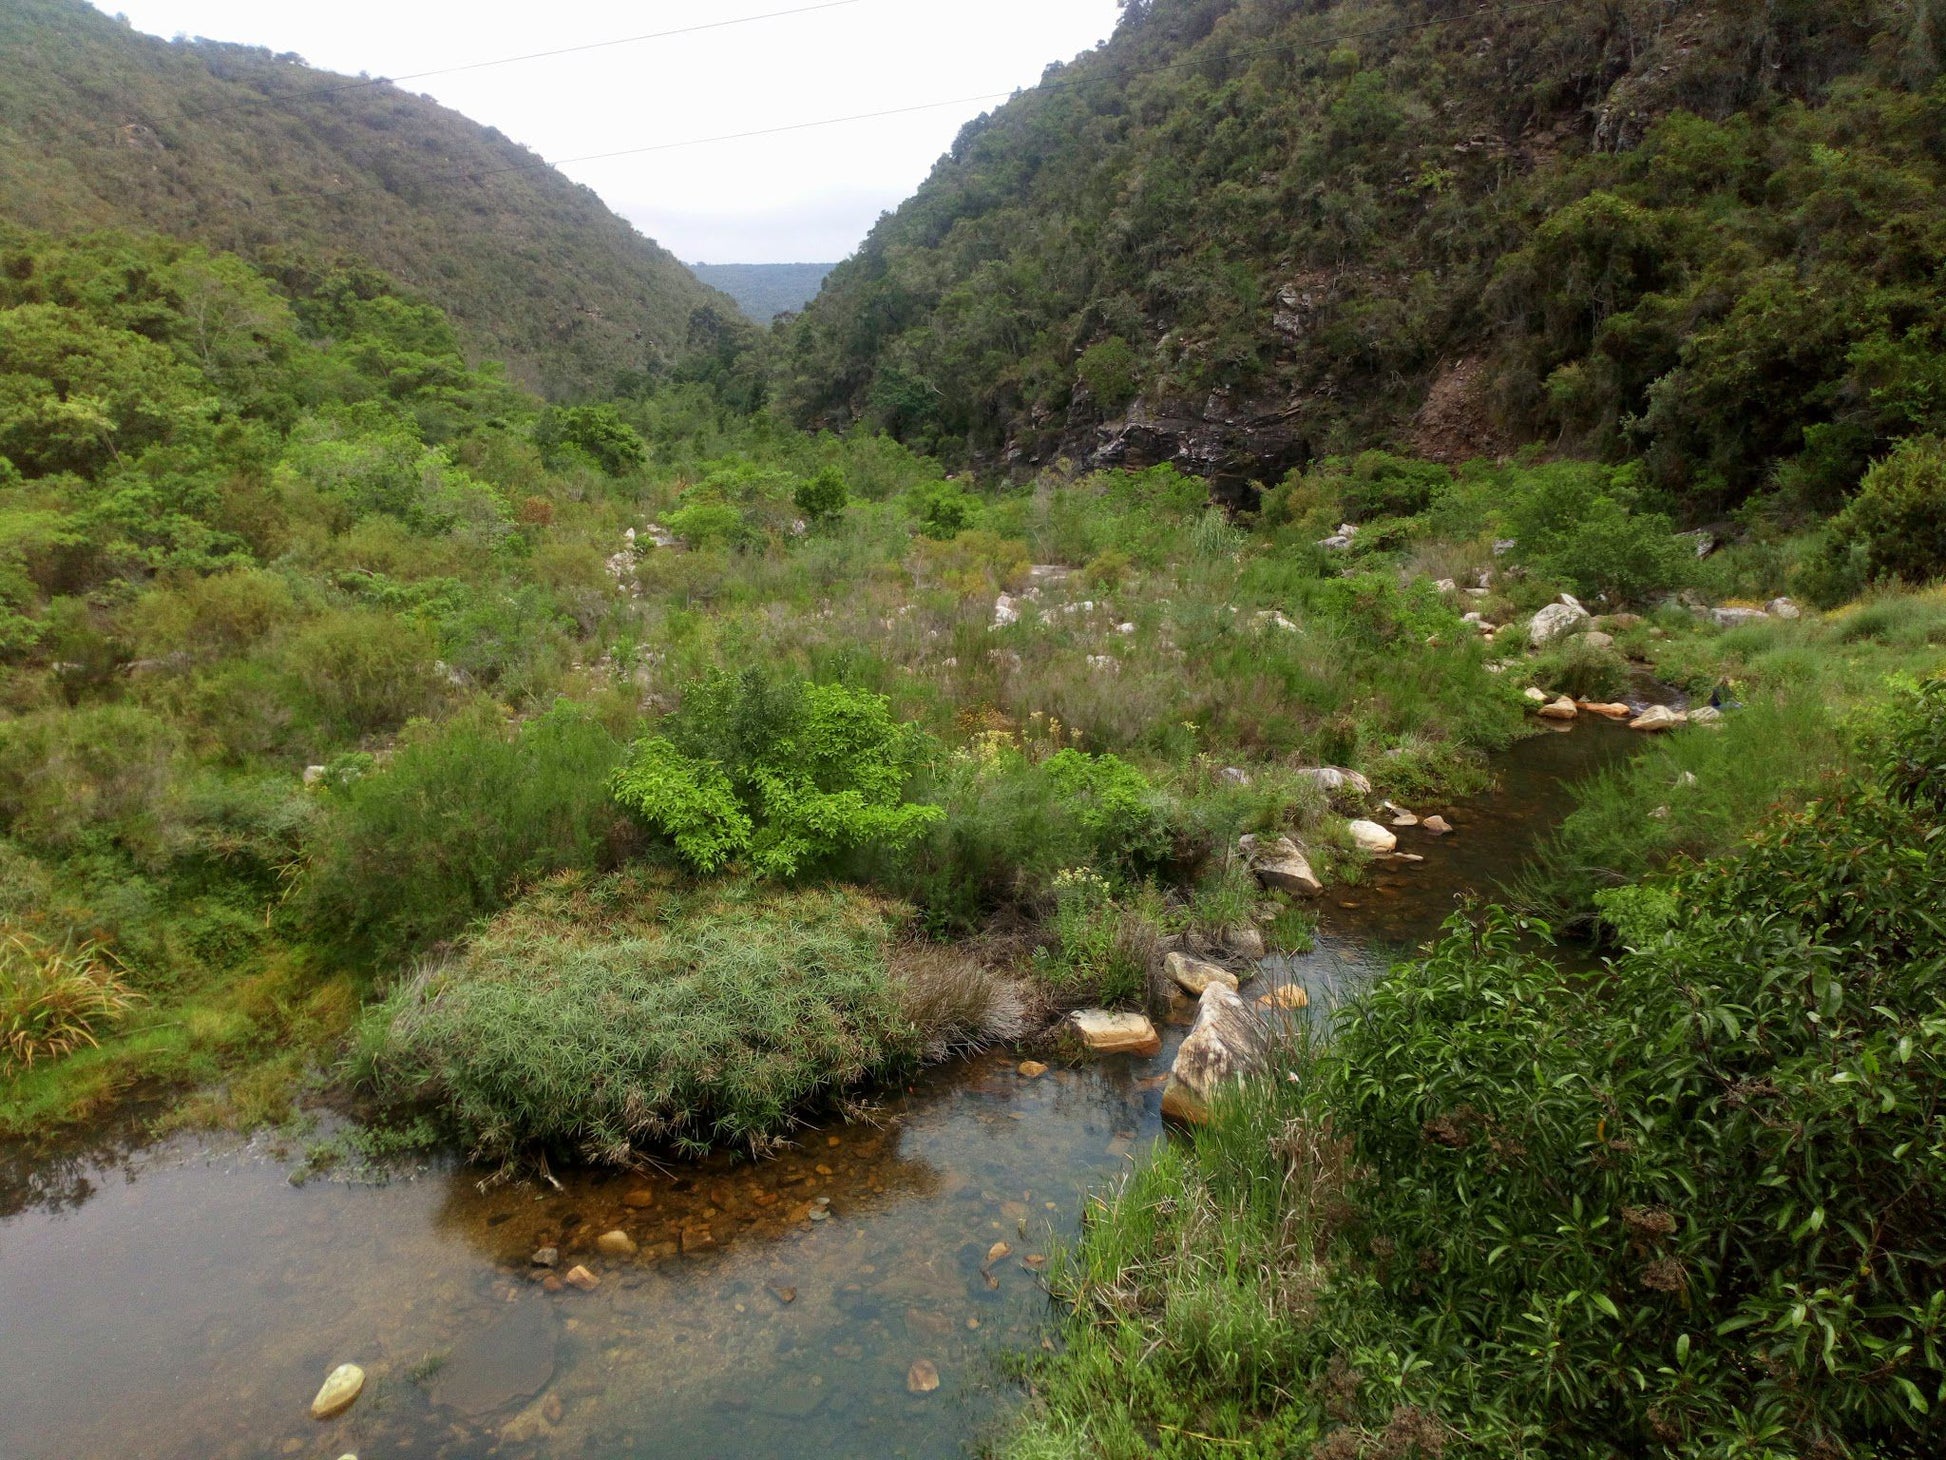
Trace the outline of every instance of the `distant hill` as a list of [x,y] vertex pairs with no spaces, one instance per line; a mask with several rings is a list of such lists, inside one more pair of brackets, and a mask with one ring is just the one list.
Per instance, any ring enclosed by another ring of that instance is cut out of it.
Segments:
[[915,195],[877,225],[790,329],[776,393],[806,425],[870,421],[948,457],[993,464],[1173,462],[1226,483],[1270,482],[1319,455],[1390,444],[1449,461],[1529,444],[1642,462],[1652,483],[1701,516],[1778,485],[1829,504],[1896,435],[1946,427],[1946,134],[1939,17],[1903,0],[1554,0],[1542,5],[1420,0],[1127,0],[1114,37],[965,130]]
[[690,266],[699,279],[731,296],[748,317],[766,325],[779,314],[801,310],[816,294],[835,263],[742,264],[697,264]]
[[729,315],[729,302],[581,188],[496,131],[388,84],[365,85],[256,48],[150,38],[76,0],[5,0],[0,5],[0,218],[55,233],[107,227],[144,227],[261,259],[267,250],[370,263],[446,309],[475,350],[503,359],[523,382],[555,397],[607,390],[620,372],[650,369],[685,350],[693,312],[708,306]]

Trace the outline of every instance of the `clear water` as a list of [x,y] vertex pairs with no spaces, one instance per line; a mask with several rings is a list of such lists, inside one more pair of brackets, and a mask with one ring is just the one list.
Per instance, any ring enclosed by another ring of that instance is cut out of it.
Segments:
[[[969,1453],[1016,1399],[996,1356],[1037,1346],[1052,1327],[1036,1261],[1075,1230],[1084,1194],[1116,1179],[1164,1135],[1157,1107],[1179,1027],[1155,1060],[1112,1059],[1027,1079],[998,1054],[955,1063],[885,1097],[875,1122],[806,1129],[789,1153],[758,1165],[717,1160],[655,1174],[565,1173],[559,1192],[540,1184],[480,1188],[481,1172],[447,1159],[398,1173],[384,1185],[291,1184],[291,1154],[271,1145],[186,1137],[150,1146],[106,1136],[55,1159],[0,1155],[0,1457],[48,1457],[528,1457],[954,1456]],[[1290,965],[1321,1005],[1435,932],[1461,895],[1511,876],[1531,839],[1561,816],[1568,782],[1628,747],[1628,732],[1587,723],[1527,742],[1504,758],[1495,794],[1441,809],[1456,829],[1445,839],[1402,830],[1401,847],[1428,860],[1382,867],[1361,887],[1327,891],[1318,950]],[[365,1393],[345,1416],[316,1423],[307,1408],[325,1374],[347,1360],[368,1371]],[[549,1290],[530,1257],[549,1244],[601,1276],[595,1291]],[[631,1234],[634,1257],[601,1256],[595,1238],[616,1227]],[[938,1371],[938,1389],[915,1394],[909,1381],[919,1360]]]

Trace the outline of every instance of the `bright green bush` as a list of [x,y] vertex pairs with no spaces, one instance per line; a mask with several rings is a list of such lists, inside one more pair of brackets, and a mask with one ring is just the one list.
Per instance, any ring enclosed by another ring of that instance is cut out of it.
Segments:
[[699,870],[711,871],[744,854],[764,875],[788,877],[849,851],[907,846],[944,815],[938,807],[908,803],[903,796],[923,744],[920,732],[895,720],[884,697],[839,685],[775,679],[752,670],[738,676],[721,671],[687,688],[682,708],[664,722],[661,734],[636,742],[613,779],[614,798]]
[[816,523],[833,517],[842,512],[849,499],[843,474],[834,466],[827,465],[821,468],[812,476],[800,482],[793,492],[793,503],[809,522]]
[[1918,585],[1946,574],[1946,438],[1927,436],[1908,439],[1867,471],[1855,497],[1830,524],[1834,553],[1843,554],[1854,544],[1863,549],[1868,578],[1894,578]]
[[667,515],[666,524],[669,530],[692,548],[726,547],[736,544],[746,531],[743,516],[735,507],[720,501],[700,500],[688,503]]
[[1667,516],[1633,510],[1632,474],[1577,463],[1560,463],[1534,469],[1519,483],[1504,516],[1519,560],[1547,577],[1568,584],[1578,595],[1615,606],[1645,603],[1684,584],[1693,555],[1687,544],[1675,538]]
[[642,466],[647,460],[647,448],[640,434],[623,420],[612,405],[598,404],[548,408],[535,423],[534,440],[550,466],[558,466],[580,459],[591,464],[610,477],[621,476]]
[[383,967],[463,930],[473,919],[497,911],[518,883],[564,870],[593,868],[609,856],[621,824],[607,795],[607,782],[621,751],[614,737],[584,710],[565,701],[514,732],[484,709],[411,735],[389,764],[324,792],[325,820],[314,839],[301,899],[305,926],[318,942],[365,966]]
[[547,881],[481,932],[458,957],[402,985],[366,1018],[356,1063],[361,1078],[388,1099],[427,1101],[444,1113],[478,1159],[504,1160],[533,1151],[616,1164],[673,1143],[698,1152],[714,1145],[760,1146],[788,1129],[805,1103],[917,1055],[919,1036],[903,1016],[886,960],[893,921],[886,910],[854,893],[723,886],[705,896],[683,896],[638,872],[592,881],[576,876]]

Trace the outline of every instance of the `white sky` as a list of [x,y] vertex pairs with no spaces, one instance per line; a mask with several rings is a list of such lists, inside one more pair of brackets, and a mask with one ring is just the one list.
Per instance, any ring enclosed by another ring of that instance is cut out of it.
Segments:
[[[400,82],[505,133],[551,161],[1009,91],[1036,83],[1045,65],[1085,51],[1113,31],[1117,0],[852,0],[835,8],[687,35]],[[853,251],[878,215],[913,192],[963,123],[996,103],[973,101],[897,116],[563,167],[641,229],[688,262],[794,262],[838,260]],[[268,46],[332,71],[392,77],[816,4],[818,0],[552,0],[240,0],[94,0],[144,31]]]

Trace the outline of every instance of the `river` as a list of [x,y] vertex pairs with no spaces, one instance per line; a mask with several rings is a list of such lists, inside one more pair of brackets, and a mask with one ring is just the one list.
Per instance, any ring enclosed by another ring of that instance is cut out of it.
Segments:
[[[999,1358],[1051,1340],[1053,1315],[1039,1276],[1041,1259],[1075,1231],[1085,1194],[1115,1180],[1160,1139],[1159,1089],[1182,1028],[1152,1061],[1112,1058],[1028,1079],[1001,1053],[955,1061],[883,1097],[872,1121],[805,1128],[793,1149],[759,1165],[720,1158],[652,1174],[560,1172],[561,1185],[481,1185],[482,1172],[450,1157],[408,1165],[380,1183],[291,1179],[302,1153],[277,1139],[185,1136],[151,1144],[107,1134],[56,1159],[0,1155],[0,1457],[96,1457],[529,1457],[939,1457],[969,1454],[1018,1399]],[[1629,748],[1629,732],[1585,717],[1570,733],[1537,735],[1500,758],[1495,792],[1442,807],[1453,834],[1399,833],[1424,863],[1385,863],[1357,888],[1326,890],[1317,950],[1290,963],[1320,1009],[1435,931],[1463,892],[1490,889],[1564,812],[1571,781]],[[369,1375],[359,1402],[335,1421],[313,1422],[307,1408],[326,1373],[351,1360]],[[593,1292],[541,1282],[578,1262],[601,1278]],[[619,1228],[638,1248],[631,1257],[599,1253],[598,1235]],[[908,1380],[920,1360],[938,1372],[938,1389],[914,1394]],[[561,1252],[553,1271],[530,1260],[544,1246]]]

